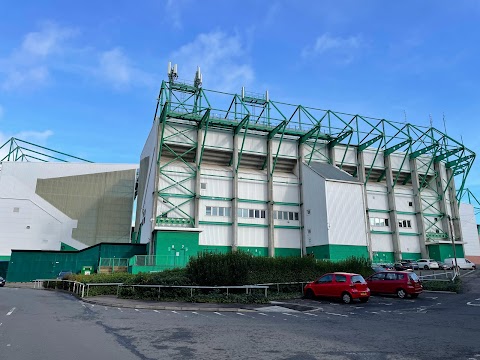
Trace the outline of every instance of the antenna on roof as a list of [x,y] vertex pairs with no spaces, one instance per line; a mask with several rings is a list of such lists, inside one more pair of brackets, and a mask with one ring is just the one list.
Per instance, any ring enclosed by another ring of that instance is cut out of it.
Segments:
[[432,116],[433,115],[429,114],[430,126],[431,127],[433,127],[433,121]]
[[443,112],[443,121],[445,134],[447,135],[447,131],[446,124],[445,114]]
[[168,72],[167,74],[170,82],[174,82],[177,78],[178,80],[178,71],[177,64],[174,64],[174,65],[172,69],[172,64],[170,61],[168,64]]
[[197,70],[195,74],[194,82],[194,86],[197,88],[200,88],[202,84],[202,76],[199,65],[198,67],[197,65]]
[[406,125],[407,123],[407,116],[405,108],[404,110],[404,121]]

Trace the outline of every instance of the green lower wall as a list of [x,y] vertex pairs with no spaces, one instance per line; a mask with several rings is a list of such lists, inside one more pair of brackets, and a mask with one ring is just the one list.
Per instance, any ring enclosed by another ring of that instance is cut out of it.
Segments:
[[402,252],[402,259],[405,260],[417,260],[421,258],[422,258],[421,253],[414,253],[406,252]]
[[[428,246],[429,254],[430,258],[432,258],[438,261],[443,261],[447,258],[454,258],[453,248],[451,244],[433,244]],[[464,250],[462,244],[455,244],[456,256],[458,258],[464,258]]]
[[319,259],[342,260],[352,256],[356,257],[369,258],[368,250],[366,246],[340,245],[324,245],[311,247],[307,247],[307,254],[313,254],[315,258]]
[[373,253],[373,257],[372,262],[375,263],[394,263],[395,260],[393,252],[380,252],[374,251]]

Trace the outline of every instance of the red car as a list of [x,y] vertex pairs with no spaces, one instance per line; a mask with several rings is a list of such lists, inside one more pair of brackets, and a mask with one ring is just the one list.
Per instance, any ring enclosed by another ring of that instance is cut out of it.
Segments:
[[391,294],[395,294],[400,298],[404,298],[409,294],[412,298],[416,298],[422,292],[423,288],[419,278],[414,272],[408,271],[388,271],[384,272],[379,272],[370,276],[366,280],[369,287],[372,293]]
[[362,302],[368,302],[370,295],[370,291],[365,280],[361,275],[352,273],[334,272],[336,273],[329,273],[322,276],[315,281],[307,284],[304,289],[305,297],[312,299],[317,296],[337,298],[341,299],[343,303],[347,304],[351,303],[353,299],[358,299]]

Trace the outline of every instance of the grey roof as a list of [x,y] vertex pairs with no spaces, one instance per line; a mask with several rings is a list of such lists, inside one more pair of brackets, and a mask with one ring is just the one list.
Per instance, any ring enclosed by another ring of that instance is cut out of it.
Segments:
[[359,183],[360,182],[357,178],[350,175],[346,172],[330,164],[326,163],[315,162],[311,162],[309,167],[317,173],[326,179],[330,179],[346,181]]

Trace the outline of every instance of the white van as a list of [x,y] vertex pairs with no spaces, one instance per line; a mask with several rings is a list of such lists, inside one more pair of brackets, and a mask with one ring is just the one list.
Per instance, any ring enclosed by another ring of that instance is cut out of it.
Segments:
[[[476,269],[476,265],[467,259],[463,258],[456,258],[456,262],[458,267],[461,269]],[[455,258],[446,258],[444,261],[444,263],[448,265],[449,267],[454,268],[455,266]]]

